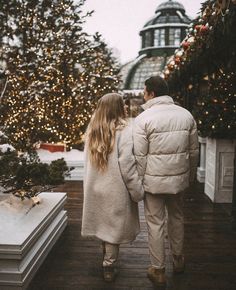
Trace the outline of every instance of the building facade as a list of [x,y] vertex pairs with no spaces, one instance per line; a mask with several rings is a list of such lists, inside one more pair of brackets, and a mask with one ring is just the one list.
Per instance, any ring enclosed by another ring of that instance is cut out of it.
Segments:
[[140,32],[141,40],[141,48],[138,57],[132,61],[122,66],[120,74],[121,74],[122,82],[121,90],[128,94],[138,95],[139,91],[143,90],[145,80],[152,75],[162,74],[161,73],[169,57],[174,54],[174,51],[179,47],[180,43],[186,35],[186,30],[192,20],[186,15],[184,6],[180,3],[176,1],[168,0],[168,1],[161,3],[157,8],[154,15],[143,27]]

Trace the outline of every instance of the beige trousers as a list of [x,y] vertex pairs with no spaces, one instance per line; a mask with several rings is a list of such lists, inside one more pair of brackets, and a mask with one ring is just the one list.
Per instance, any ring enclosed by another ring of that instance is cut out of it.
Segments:
[[144,201],[145,216],[148,229],[148,238],[150,257],[151,263],[153,267],[161,269],[165,267],[165,244],[164,229],[165,221],[167,220],[168,237],[172,254],[177,255],[182,255],[183,251],[184,233],[183,201],[183,193],[175,194],[154,194],[146,193]]
[[103,267],[111,267],[116,265],[119,253],[119,245],[117,244],[112,244],[105,242],[103,242],[103,261]]

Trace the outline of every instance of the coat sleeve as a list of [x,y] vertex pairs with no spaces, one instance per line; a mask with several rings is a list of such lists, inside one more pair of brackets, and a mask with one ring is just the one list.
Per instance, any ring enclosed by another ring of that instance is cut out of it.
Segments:
[[135,158],[133,152],[133,148],[132,127],[130,126],[125,127],[120,134],[120,136],[118,144],[118,160],[122,177],[129,192],[131,196],[131,199],[136,202],[141,201],[144,197],[144,191],[141,180],[138,175],[136,163]]
[[198,133],[196,123],[193,119],[193,125],[190,132],[189,143],[190,162],[190,182],[193,182],[196,176],[197,167],[198,163],[199,155],[199,150]]
[[137,117],[134,122],[133,131],[134,152],[134,153],[137,163],[137,167],[139,176],[143,179],[143,178],[145,174],[147,162],[147,157],[149,145],[148,144],[148,139],[147,134],[145,129],[145,125],[142,121],[141,123]]

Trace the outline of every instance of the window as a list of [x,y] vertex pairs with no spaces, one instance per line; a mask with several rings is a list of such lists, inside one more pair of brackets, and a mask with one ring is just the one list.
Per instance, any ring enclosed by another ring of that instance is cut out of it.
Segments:
[[156,29],[154,33],[154,46],[156,47],[161,46],[165,46],[165,29]]
[[152,35],[151,31],[147,31],[145,34],[145,45],[143,46],[148,47],[152,46]]
[[181,37],[181,29],[179,28],[170,28],[169,31],[169,45],[179,46]]

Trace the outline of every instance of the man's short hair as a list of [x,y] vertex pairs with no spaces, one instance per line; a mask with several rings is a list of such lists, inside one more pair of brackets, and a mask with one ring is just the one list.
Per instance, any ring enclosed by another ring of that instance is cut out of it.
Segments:
[[148,93],[154,92],[155,97],[166,95],[170,94],[169,93],[169,90],[167,82],[161,77],[159,76],[153,76],[149,78],[145,81],[145,83],[146,89]]

